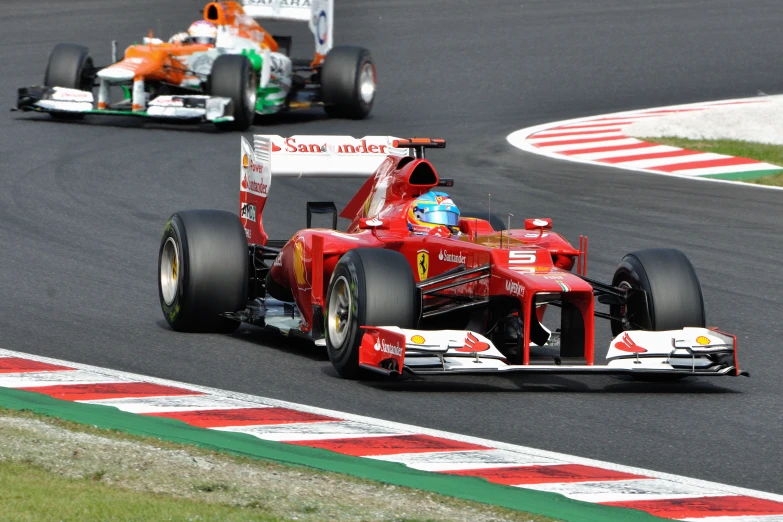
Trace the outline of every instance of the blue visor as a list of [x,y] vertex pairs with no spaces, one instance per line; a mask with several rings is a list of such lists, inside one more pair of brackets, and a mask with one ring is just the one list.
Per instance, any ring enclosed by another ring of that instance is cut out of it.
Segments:
[[422,221],[428,223],[433,223],[442,225],[455,226],[459,225],[459,214],[455,212],[441,211],[433,211],[429,212],[424,212],[423,215]]

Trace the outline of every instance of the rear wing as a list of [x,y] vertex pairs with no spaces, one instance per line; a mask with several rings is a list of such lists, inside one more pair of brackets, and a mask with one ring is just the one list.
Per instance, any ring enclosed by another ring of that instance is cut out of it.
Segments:
[[307,22],[315,40],[316,63],[320,63],[333,46],[333,0],[242,0],[243,9],[246,14],[257,19],[264,19]]
[[267,236],[262,227],[262,213],[273,177],[369,178],[389,155],[408,156],[412,150],[408,147],[400,148],[395,145],[410,145],[409,143],[390,136],[367,136],[360,138],[349,136],[303,135],[287,137],[276,135],[254,135],[252,147],[247,138],[241,137],[240,178],[240,216],[249,244],[266,244]]

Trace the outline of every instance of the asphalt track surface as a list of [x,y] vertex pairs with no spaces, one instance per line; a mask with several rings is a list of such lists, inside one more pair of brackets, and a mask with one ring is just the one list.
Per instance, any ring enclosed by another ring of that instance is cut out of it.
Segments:
[[[455,378],[403,384],[360,383],[337,379],[323,350],[285,341],[248,327],[233,337],[178,334],[167,328],[159,308],[156,286],[157,251],[164,222],[173,211],[189,208],[237,209],[239,135],[215,133],[211,128],[143,124],[136,120],[88,118],[84,123],[59,123],[45,116],[3,112],[0,121],[0,341],[4,348],[330,408],[783,494],[781,350],[781,281],[777,264],[783,223],[781,192],[604,169],[533,156],[509,147],[504,137],[514,129],[555,120],[607,112],[783,91],[780,63],[782,4],[779,0],[652,1],[598,0],[481,1],[411,0],[367,2],[339,0],[336,7],[335,41],[370,47],[377,63],[380,89],[372,118],[363,122],[327,120],[317,112],[268,122],[253,131],[278,134],[423,135],[448,138],[448,149],[430,154],[442,176],[457,178],[451,194],[462,208],[483,209],[491,192],[493,209],[529,217],[553,217],[556,229],[576,243],[579,233],[590,235],[589,275],[608,279],[623,254],[642,247],[679,247],[693,260],[703,285],[709,323],[738,334],[741,364],[753,377],[687,381],[674,384],[641,384],[605,377]],[[11,107],[17,87],[41,82],[49,50],[61,40],[89,45],[97,64],[106,62],[112,37],[123,47],[154,29],[166,37],[197,18],[201,1],[87,0],[37,2],[5,0],[0,25],[0,106]],[[305,201],[330,199],[344,204],[362,182],[276,180],[263,217],[268,232],[283,239],[305,224]],[[309,57],[312,41],[303,28],[296,28],[295,51]],[[608,344],[608,327],[600,325],[597,347]]]

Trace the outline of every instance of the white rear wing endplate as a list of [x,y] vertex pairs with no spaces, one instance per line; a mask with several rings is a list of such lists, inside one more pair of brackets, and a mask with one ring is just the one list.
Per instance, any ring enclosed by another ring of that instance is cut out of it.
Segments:
[[388,155],[403,156],[409,155],[409,148],[393,148],[392,143],[396,138],[389,136],[366,136],[358,139],[351,136],[299,135],[286,138],[278,135],[254,135],[254,150],[270,150],[270,170],[273,177],[359,177],[366,178],[375,172]]
[[308,22],[309,27],[315,38],[316,53],[320,55],[325,56],[333,46],[333,0],[242,0],[242,6],[245,13],[253,18],[262,19]]

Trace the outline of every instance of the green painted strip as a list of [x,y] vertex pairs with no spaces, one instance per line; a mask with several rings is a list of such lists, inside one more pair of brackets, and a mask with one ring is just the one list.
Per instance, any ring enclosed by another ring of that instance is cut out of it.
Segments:
[[754,179],[777,174],[783,172],[783,169],[772,169],[768,170],[744,171],[700,176],[701,177],[728,180],[741,180]]
[[400,464],[343,455],[325,450],[262,440],[247,434],[212,430],[194,427],[177,420],[132,414],[111,407],[58,400],[45,395],[0,387],[0,406],[10,409],[29,411],[101,428],[118,430],[135,435],[153,437],[177,443],[189,444],[242,456],[313,468],[431,492],[556,518],[568,522],[649,522],[665,520],[640,511],[605,506],[567,499],[560,495],[489,483],[483,479],[417,471]]

